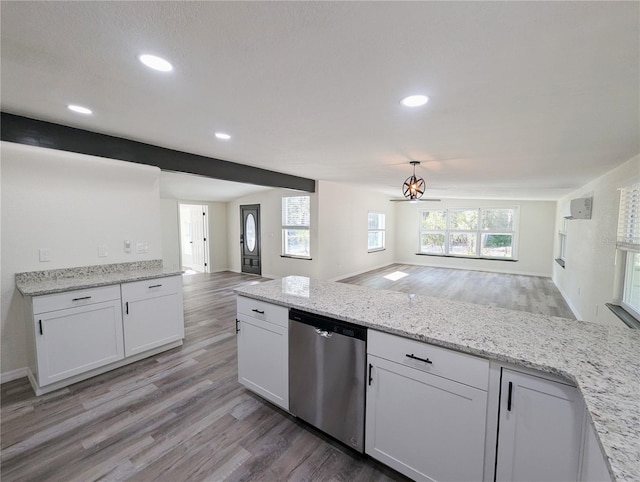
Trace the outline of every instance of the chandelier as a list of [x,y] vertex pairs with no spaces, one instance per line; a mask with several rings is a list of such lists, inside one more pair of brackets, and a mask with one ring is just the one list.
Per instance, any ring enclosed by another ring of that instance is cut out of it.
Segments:
[[416,201],[420,199],[423,195],[425,190],[425,183],[424,179],[420,177],[416,177],[415,170],[416,165],[421,163],[417,161],[411,161],[410,163],[413,167],[413,174],[403,182],[403,194],[406,199],[410,201]]

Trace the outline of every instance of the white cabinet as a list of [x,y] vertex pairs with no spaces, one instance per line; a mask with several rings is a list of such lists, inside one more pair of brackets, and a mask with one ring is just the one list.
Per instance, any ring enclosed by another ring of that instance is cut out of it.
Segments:
[[124,359],[122,319],[119,286],[110,286],[41,296],[33,299],[33,332],[35,339],[35,375],[39,386],[43,387],[78,374]]
[[571,385],[503,368],[501,386],[496,473],[496,481],[578,481],[584,409],[582,400],[577,389]]
[[249,389],[282,408],[288,411],[289,405],[288,346],[288,309],[284,307],[240,296],[237,300],[238,367],[238,381]]
[[483,479],[484,450],[489,364],[486,360],[419,342],[369,330],[368,335],[368,376],[366,418],[366,453],[415,480],[434,481],[478,481]]
[[125,357],[133,356],[184,338],[184,323],[182,281],[181,275],[162,278],[121,284],[123,316]]
[[585,412],[585,420],[582,453],[581,470],[580,481],[585,482],[610,482],[612,479],[609,473],[608,466],[597,439],[597,435],[594,428],[588,421],[589,415]]
[[27,315],[27,345],[28,377],[36,394],[40,395],[180,345],[184,336],[184,325],[182,283],[181,276],[172,276],[152,280],[69,291],[25,298],[25,307]]

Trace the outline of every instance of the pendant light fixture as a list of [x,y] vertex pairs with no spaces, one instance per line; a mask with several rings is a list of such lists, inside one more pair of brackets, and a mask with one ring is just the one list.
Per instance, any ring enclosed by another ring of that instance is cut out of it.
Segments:
[[425,183],[424,179],[420,177],[416,177],[415,170],[416,165],[421,163],[417,161],[411,161],[410,163],[413,167],[413,175],[406,179],[403,184],[403,194],[406,199],[410,201],[417,201],[423,196],[425,189]]

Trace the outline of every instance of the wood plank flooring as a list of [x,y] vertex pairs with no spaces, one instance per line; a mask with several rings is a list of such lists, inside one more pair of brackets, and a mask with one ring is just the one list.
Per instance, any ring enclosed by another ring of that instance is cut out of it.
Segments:
[[[226,272],[207,275],[199,274],[184,277],[185,318],[185,341],[183,346],[40,397],[35,396],[26,378],[3,384],[0,393],[0,476],[3,481],[65,481],[124,480],[168,482],[210,480],[248,481],[311,481],[334,480],[367,481],[407,480],[401,475],[367,457],[359,455],[244,389],[237,381],[234,287],[267,280],[255,276]],[[344,281],[372,287],[424,294],[566,317],[573,317],[549,279],[400,265],[391,265]],[[384,279],[385,275],[396,271],[408,272],[409,276],[395,282]]]
[[185,341],[183,346],[39,397],[35,396],[26,378],[3,384],[0,393],[0,477],[2,481],[64,481],[123,480],[172,482],[209,480],[248,481],[316,481],[329,480],[374,481],[407,480],[402,476],[367,457],[358,454],[247,391],[237,381],[234,287],[267,280],[254,276],[227,272],[184,276],[185,320]]
[[[436,268],[412,265],[393,264],[383,268],[341,280],[341,282],[360,285],[378,289],[385,289],[493,306],[509,309],[572,319],[576,319],[561,294],[550,278],[441,268]],[[409,275],[395,281],[383,277],[396,272],[401,272]]]

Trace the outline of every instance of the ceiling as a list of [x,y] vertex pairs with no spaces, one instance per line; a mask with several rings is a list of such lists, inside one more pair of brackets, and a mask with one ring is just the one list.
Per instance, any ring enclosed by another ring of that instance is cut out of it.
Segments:
[[[353,183],[398,197],[403,180],[411,174],[410,160],[422,161],[416,172],[427,180],[427,196],[527,199],[557,199],[639,153],[639,31],[640,3],[636,2],[42,2],[1,1],[1,107],[3,111],[313,179]],[[174,71],[160,74],[143,66],[136,58],[141,52],[159,55],[173,63]],[[409,109],[399,104],[400,98],[417,92],[431,97],[426,107]],[[163,175],[163,191],[184,189],[185,175]],[[89,106],[95,114],[83,117],[66,109],[68,103]],[[207,200],[216,200],[219,181],[209,189],[196,178]],[[227,142],[213,137],[216,130],[233,135]]]

